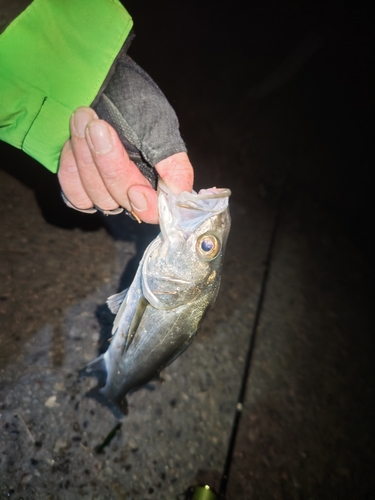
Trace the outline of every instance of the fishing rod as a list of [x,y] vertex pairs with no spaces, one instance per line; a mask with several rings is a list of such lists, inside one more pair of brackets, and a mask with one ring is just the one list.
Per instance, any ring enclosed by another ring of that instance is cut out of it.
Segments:
[[186,500],[226,500],[226,494],[228,482],[233,456],[234,449],[243,407],[252,358],[254,350],[256,336],[261,313],[272,260],[276,237],[281,218],[281,210],[284,199],[289,174],[287,172],[278,202],[272,231],[268,247],[256,308],[255,315],[249,338],[249,342],[244,365],[244,369],[242,374],[239,395],[237,399],[236,407],[224,466],[220,484],[219,491],[215,492],[209,485],[203,485],[193,486],[188,489],[186,496]]

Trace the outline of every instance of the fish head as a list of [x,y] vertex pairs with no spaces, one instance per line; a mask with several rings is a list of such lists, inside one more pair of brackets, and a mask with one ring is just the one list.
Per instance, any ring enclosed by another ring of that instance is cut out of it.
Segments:
[[174,194],[160,181],[158,191],[158,202],[161,233],[151,244],[145,252],[142,277],[143,292],[147,300],[155,307],[161,309],[171,309],[190,302],[199,298],[212,301],[216,296],[220,281],[221,268],[230,226],[230,218],[228,204],[230,189],[212,188],[190,193],[186,192]]

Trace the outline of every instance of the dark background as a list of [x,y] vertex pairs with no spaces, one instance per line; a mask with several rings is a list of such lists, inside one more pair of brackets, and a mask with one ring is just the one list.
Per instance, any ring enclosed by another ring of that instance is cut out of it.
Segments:
[[[342,220],[351,231],[369,236],[370,213],[372,197],[374,106],[373,91],[372,22],[370,2],[319,2],[305,1],[226,2],[166,1],[156,2],[149,1],[125,2],[135,21],[136,38],[129,52],[154,78],[174,105],[180,118],[182,133],[192,153],[198,148],[222,152],[214,137],[207,139],[206,128],[229,127],[223,138],[230,163],[226,178],[239,183],[242,188],[263,173],[252,157],[258,141],[249,131],[265,110],[275,106],[275,126],[288,128],[295,139],[293,146],[296,159],[290,167],[293,177]],[[200,182],[200,169],[195,175]],[[272,182],[272,173],[267,180]]]

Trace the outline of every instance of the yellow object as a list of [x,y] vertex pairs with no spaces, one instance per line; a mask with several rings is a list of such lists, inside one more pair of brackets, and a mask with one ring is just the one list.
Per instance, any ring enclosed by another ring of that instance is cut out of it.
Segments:
[[204,485],[206,486],[198,486],[194,488],[193,497],[192,495],[191,500],[217,500],[217,496],[208,485]]

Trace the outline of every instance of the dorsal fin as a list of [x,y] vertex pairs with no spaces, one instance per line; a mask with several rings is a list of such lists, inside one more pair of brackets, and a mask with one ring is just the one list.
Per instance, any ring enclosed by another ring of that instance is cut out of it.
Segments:
[[121,306],[121,305],[125,299],[128,292],[129,288],[127,288],[121,292],[115,294],[110,296],[107,300],[107,304],[110,310],[113,314],[117,314]]

